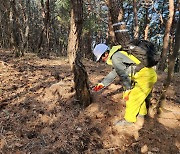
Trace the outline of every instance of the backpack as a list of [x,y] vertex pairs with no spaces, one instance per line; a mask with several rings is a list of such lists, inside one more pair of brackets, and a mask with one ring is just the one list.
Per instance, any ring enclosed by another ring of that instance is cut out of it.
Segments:
[[128,44],[126,48],[128,53],[132,54],[133,55],[138,58],[145,67],[152,67],[156,65],[159,62],[155,60],[155,54],[156,56],[154,44],[146,40],[134,40],[129,43]]

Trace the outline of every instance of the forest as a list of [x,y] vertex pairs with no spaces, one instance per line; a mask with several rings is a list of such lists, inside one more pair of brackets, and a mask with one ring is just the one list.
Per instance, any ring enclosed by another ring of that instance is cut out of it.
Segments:
[[[0,154],[77,154],[119,154],[123,153],[132,154],[140,153],[151,154],[180,154],[180,60],[180,9],[179,0],[60,0],[0,0],[0,119]],[[114,126],[115,121],[123,119],[126,111],[126,103],[123,99],[124,89],[121,81],[118,77],[108,86],[97,92],[92,89],[113,69],[109,66],[101,62],[96,62],[96,58],[93,54],[96,45],[101,44],[105,44],[112,47],[120,44],[124,50],[130,41],[135,39],[138,40],[144,40],[152,42],[155,48],[154,58],[158,63],[154,68],[157,74],[157,81],[152,89],[148,114],[143,118],[137,117],[137,122],[131,126],[127,127]]]

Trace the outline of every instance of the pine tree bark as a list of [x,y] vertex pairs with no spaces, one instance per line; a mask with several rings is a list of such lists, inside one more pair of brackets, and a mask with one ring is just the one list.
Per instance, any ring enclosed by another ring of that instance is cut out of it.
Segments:
[[[28,41],[29,31],[29,23],[26,9],[25,8],[25,7],[22,2],[20,4],[19,2],[20,12],[21,10],[20,14],[22,14],[22,20],[24,24],[23,25],[20,29],[22,39],[21,46],[21,52],[23,57],[24,55],[24,53],[26,49]],[[30,0],[28,0],[27,2],[28,8],[30,4]]]
[[137,9],[137,1],[135,0],[133,0],[133,6],[134,20],[134,39],[138,39],[139,35],[139,27],[138,22]]
[[22,38],[21,33],[20,22],[19,18],[19,14],[16,7],[16,2],[15,0],[11,0],[10,3],[11,9],[10,7],[11,12],[10,10],[10,17],[11,15],[10,19],[12,30],[12,42],[14,50],[15,57],[23,56],[23,54],[21,54],[21,36]]
[[82,57],[80,48],[81,36],[82,30],[83,16],[82,18],[83,12],[83,1],[81,0],[71,0],[72,9],[71,10],[70,30],[68,44],[68,52],[69,62],[72,70],[74,74],[74,80],[75,88],[76,94],[75,92],[76,102],[79,104],[83,107],[87,107],[91,102],[91,98],[90,93],[88,82],[88,76],[84,66],[81,61],[81,57]]
[[[50,42],[49,38],[50,39],[49,37],[50,33],[49,35],[50,19],[50,1],[48,0],[46,0],[45,5],[44,2],[45,1],[41,0],[42,13],[43,21],[43,25],[44,23],[42,30],[40,34],[38,48],[40,56],[42,56],[42,55],[46,57],[49,57]],[[43,50],[43,54],[42,52]]]
[[[12,46],[14,49],[15,57],[24,56],[25,47],[26,47],[28,39],[29,31],[29,27],[27,13],[23,2],[22,1],[18,3],[14,0],[11,0],[10,3],[9,23],[9,26],[11,30],[11,38],[10,38]],[[27,3],[29,6],[29,2],[31,1],[28,0]]]
[[[83,35],[83,41],[82,39],[83,44],[83,48],[82,48],[84,52],[84,56],[89,59],[93,59],[94,56],[93,55],[91,47],[92,43],[92,41],[93,31],[91,27],[88,27],[87,32],[86,31]],[[88,4],[88,9],[87,20],[90,21],[93,13],[92,9],[93,11],[93,7],[91,1],[92,0],[87,0]]]
[[161,55],[161,59],[158,69],[162,71],[164,71],[166,67],[167,61],[166,63],[167,58],[167,54],[169,47],[169,38],[170,32],[172,25],[174,13],[174,2],[173,0],[169,0],[169,17],[166,24],[165,32],[163,40],[163,49]]
[[0,26],[1,24],[0,29],[0,43],[1,47],[9,48],[11,43],[10,41],[11,39],[10,40],[11,33],[11,29],[9,25],[9,19],[10,9],[7,8],[10,8],[10,2],[8,1],[2,1],[0,4]]
[[[123,19],[124,15],[123,6],[123,1],[121,0],[106,0],[106,5],[108,6],[109,10],[110,21],[109,24],[110,28],[108,29],[112,30],[113,28],[113,31],[110,31],[110,37],[111,37],[113,41],[114,39],[114,44],[121,44],[122,46],[126,46],[126,44],[130,41],[130,37],[126,28],[126,24]],[[115,35],[115,39],[114,37]]]
[[178,57],[178,53],[180,49],[180,13],[179,15],[179,19],[176,30],[175,37],[175,41],[174,45],[173,52],[169,57],[168,70],[168,74],[166,80],[163,85],[162,95],[161,93],[161,95],[157,106],[156,109],[159,112],[157,113],[161,113],[162,110],[161,111],[160,108],[162,109],[164,104],[164,103],[166,96],[166,91],[167,91],[172,79],[174,75],[174,69],[176,58]]
[[144,36],[144,40],[148,40],[148,36],[149,28],[150,21],[149,17],[148,8],[144,8],[146,9],[145,19],[145,23]]
[[[115,44],[116,40],[115,33],[113,27],[112,18],[109,10],[108,13],[108,34],[109,32],[108,39],[108,44],[113,45]],[[108,7],[110,7],[109,1],[107,4]]]

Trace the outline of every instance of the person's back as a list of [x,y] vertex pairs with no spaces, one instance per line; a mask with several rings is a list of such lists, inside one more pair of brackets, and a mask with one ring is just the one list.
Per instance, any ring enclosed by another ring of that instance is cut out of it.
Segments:
[[144,67],[152,67],[156,65],[157,63],[156,59],[155,61],[155,56],[156,52],[155,51],[155,47],[153,43],[146,40],[135,40],[131,41],[128,45],[128,50],[127,52],[134,55],[135,56],[141,61],[141,64],[137,67],[140,68],[136,70],[139,70]]

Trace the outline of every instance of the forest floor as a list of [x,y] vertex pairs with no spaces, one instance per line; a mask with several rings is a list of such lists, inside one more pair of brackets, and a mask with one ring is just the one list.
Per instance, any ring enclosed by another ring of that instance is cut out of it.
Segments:
[[[52,57],[49,59],[39,59],[35,54],[27,54],[21,58],[14,58],[12,53],[9,51],[0,50],[0,154],[52,154],[78,154],[82,153],[93,154],[119,154],[123,153],[132,154],[136,153],[159,154],[176,154],[180,153],[180,75],[176,74],[172,83],[168,90],[166,102],[163,107],[169,111],[162,112],[158,117],[151,114],[144,119],[138,118],[137,123],[132,126],[126,127],[114,126],[115,121],[123,118],[125,108],[125,104],[122,99],[122,88],[117,79],[107,88],[97,93],[92,93],[93,97],[93,103],[83,110],[74,100],[73,76],[66,58],[58,58]],[[91,87],[97,83],[112,69],[106,65],[88,60],[83,61],[89,76],[89,83]],[[156,103],[159,97],[163,82],[166,76],[166,73],[158,73],[158,81],[155,85],[152,97],[152,103]]]

